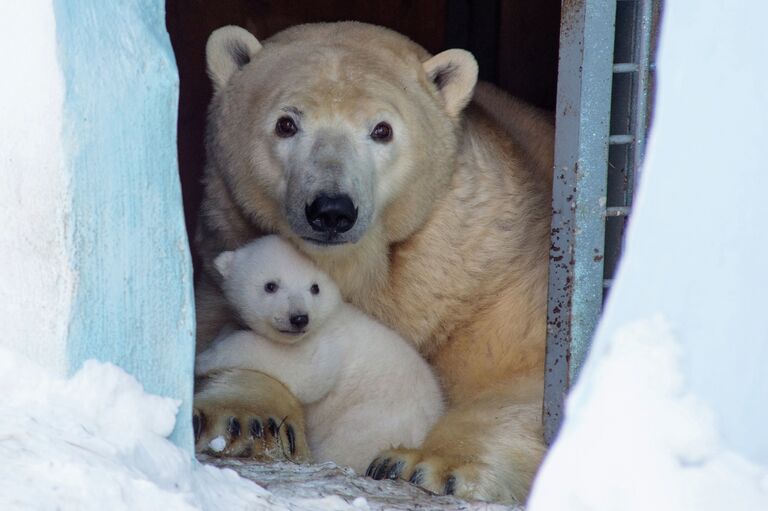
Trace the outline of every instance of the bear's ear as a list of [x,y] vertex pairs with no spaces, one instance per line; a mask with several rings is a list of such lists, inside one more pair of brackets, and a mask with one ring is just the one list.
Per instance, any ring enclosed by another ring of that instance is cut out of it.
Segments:
[[206,58],[208,74],[213,84],[215,93],[224,87],[234,72],[250,62],[252,58],[262,47],[258,40],[248,31],[236,26],[225,26],[216,30],[209,36],[206,46]]
[[459,49],[451,49],[439,53],[422,64],[428,78],[436,85],[444,100],[446,109],[450,116],[457,117],[471,99],[478,75],[478,66],[476,60],[470,52]]
[[234,251],[227,251],[223,252],[216,257],[214,261],[214,265],[217,270],[224,279],[228,278],[231,272],[231,268],[232,262],[234,258]]

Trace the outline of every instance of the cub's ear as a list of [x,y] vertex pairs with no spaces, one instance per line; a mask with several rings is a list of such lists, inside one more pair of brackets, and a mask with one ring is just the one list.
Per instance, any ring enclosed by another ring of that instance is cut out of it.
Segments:
[[478,66],[476,60],[470,52],[459,49],[450,49],[436,55],[424,62],[423,66],[427,76],[438,88],[443,98],[447,112],[454,117],[458,116],[471,99],[478,75]]
[[234,252],[232,251],[221,252],[215,259],[213,264],[222,277],[226,279],[230,276],[232,262],[234,258]]
[[213,84],[215,93],[224,87],[234,72],[250,62],[251,58],[263,47],[251,33],[244,29],[236,26],[225,26],[216,30],[209,36],[206,46],[206,58],[208,74]]

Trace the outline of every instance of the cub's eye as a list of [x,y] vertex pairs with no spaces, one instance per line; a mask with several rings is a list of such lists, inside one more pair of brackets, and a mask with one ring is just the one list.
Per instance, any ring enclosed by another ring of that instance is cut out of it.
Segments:
[[319,294],[320,290],[318,284],[313,284],[310,289],[310,292],[314,295],[315,295]]
[[298,129],[293,119],[287,116],[279,117],[275,127],[275,131],[277,135],[283,138],[288,138],[293,136],[297,133]]
[[278,290],[278,285],[274,282],[270,281],[265,284],[264,288],[267,293],[274,293]]
[[392,127],[388,123],[384,122],[380,122],[375,126],[370,135],[373,140],[380,143],[386,143],[392,140],[393,132]]

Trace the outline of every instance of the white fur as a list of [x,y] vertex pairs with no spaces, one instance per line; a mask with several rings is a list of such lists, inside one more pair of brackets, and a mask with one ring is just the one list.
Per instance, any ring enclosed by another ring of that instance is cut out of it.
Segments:
[[[197,357],[196,374],[205,374],[218,369],[235,368],[259,370],[279,380],[306,406],[308,441],[315,461],[332,460],[362,472],[380,451],[396,447],[418,447],[443,411],[443,401],[438,382],[430,367],[410,345],[396,333],[352,306],[341,301],[340,294],[331,279],[294,250],[288,243],[274,235],[256,240],[236,251],[222,254],[215,263],[224,278],[223,291],[243,320],[252,330],[224,331],[210,348]],[[290,313],[308,313],[310,321],[303,335],[281,333],[276,327],[281,327]],[[263,287],[269,281],[279,283],[277,292],[265,293]],[[316,283],[321,292],[315,296],[309,289]]]
[[[446,112],[455,117],[459,115],[472,98],[472,94],[477,81],[479,69],[476,60],[469,51],[458,49],[449,49],[432,57],[423,64],[427,76],[437,84],[445,103]],[[442,75],[442,79],[438,80],[438,75]]]
[[206,58],[209,77],[211,78],[215,92],[225,87],[231,77],[240,67],[235,53],[241,53],[243,57],[251,58],[263,47],[254,36],[244,29],[236,26],[226,26],[218,29],[211,34],[206,45]]

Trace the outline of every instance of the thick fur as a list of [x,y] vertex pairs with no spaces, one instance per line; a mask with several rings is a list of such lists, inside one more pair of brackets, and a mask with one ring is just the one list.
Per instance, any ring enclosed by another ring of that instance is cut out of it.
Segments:
[[[544,452],[541,423],[543,382],[552,130],[547,120],[487,85],[477,89],[474,101],[461,111],[474,86],[472,64],[464,53],[433,56],[403,36],[382,28],[356,23],[301,25],[275,35],[229,76],[218,75],[213,81],[225,84],[217,90],[210,107],[205,197],[198,243],[206,267],[197,289],[199,349],[203,349],[231,317],[211,264],[215,256],[265,234],[278,233],[291,241],[338,284],[344,298],[407,338],[437,370],[450,406],[417,450],[390,452],[377,459],[375,473],[390,474],[379,467],[385,461],[400,463],[401,475],[433,491],[480,499],[523,502]],[[323,184],[354,193],[362,221],[344,245],[321,246],[303,239],[307,228],[295,225],[302,195],[312,193],[311,175],[327,179]],[[303,113],[300,136],[277,140],[273,126],[283,107],[299,105]],[[367,135],[372,125],[384,119],[392,125],[395,134],[389,145],[374,145]],[[227,68],[209,62],[209,70]]]
[[[195,401],[196,451],[212,455],[256,458],[268,460],[273,459],[288,459],[297,463],[312,460],[304,432],[305,419],[302,406],[283,384],[263,373],[252,371],[224,370],[208,374],[196,387]],[[217,437],[225,438],[226,443],[223,451],[210,450],[211,441]]]
[[[222,285],[226,296],[246,325],[252,329],[227,332],[196,358],[196,374],[201,375],[226,369],[248,369],[260,371],[282,382],[306,408],[306,424],[309,447],[315,461],[334,461],[363,473],[379,451],[396,447],[418,447],[443,411],[443,401],[438,381],[429,366],[412,346],[394,332],[341,300],[339,291],[330,279],[287,243],[275,236],[265,236],[217,259],[217,266],[225,275]],[[306,314],[310,322],[300,330],[286,334],[289,314]],[[269,294],[263,290],[268,281],[280,286]],[[309,292],[312,285],[317,285],[318,294]]]

